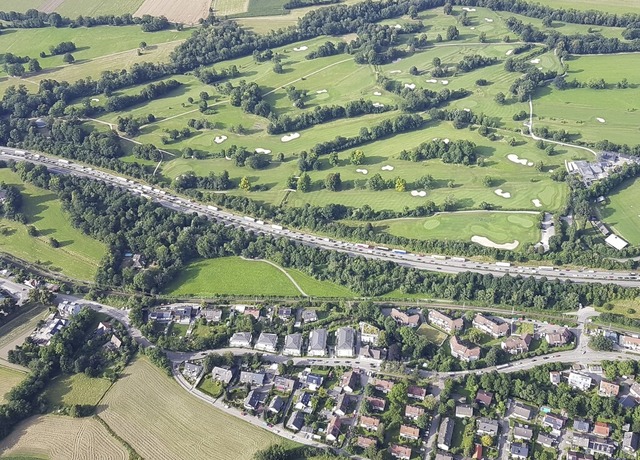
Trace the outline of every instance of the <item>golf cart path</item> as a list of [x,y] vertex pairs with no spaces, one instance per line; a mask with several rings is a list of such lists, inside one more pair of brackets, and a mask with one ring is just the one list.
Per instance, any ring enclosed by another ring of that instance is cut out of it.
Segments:
[[303,291],[303,290],[289,273],[282,267],[268,260],[262,259],[253,259],[242,257],[240,258],[247,261],[263,262],[268,264],[276,268],[282,272],[291,282],[301,294],[305,297],[309,297],[309,295]]

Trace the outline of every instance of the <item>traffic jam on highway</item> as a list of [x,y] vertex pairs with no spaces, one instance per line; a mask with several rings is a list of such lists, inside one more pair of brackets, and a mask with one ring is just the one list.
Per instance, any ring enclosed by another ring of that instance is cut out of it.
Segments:
[[448,273],[459,273],[467,271],[492,274],[500,276],[506,274],[563,279],[578,282],[614,282],[618,284],[630,286],[640,286],[637,273],[628,273],[561,268],[550,266],[515,266],[508,262],[485,263],[468,260],[462,257],[452,257],[441,255],[429,255],[413,253],[402,249],[396,249],[359,243],[351,243],[289,230],[280,225],[268,223],[249,216],[240,216],[221,210],[214,206],[201,204],[173,195],[166,191],[119,176],[114,175],[66,160],[4,147],[0,151],[0,155],[13,159],[25,159],[48,166],[53,173],[69,173],[104,181],[131,191],[171,209],[184,212],[192,211],[227,224],[252,230],[259,234],[272,234],[286,237],[313,246],[345,252],[354,255],[393,261],[405,266],[423,270],[440,271]]

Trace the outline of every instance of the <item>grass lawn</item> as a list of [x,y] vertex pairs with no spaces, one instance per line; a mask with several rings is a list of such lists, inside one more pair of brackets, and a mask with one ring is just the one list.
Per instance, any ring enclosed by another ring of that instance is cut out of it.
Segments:
[[112,384],[109,380],[102,378],[91,378],[82,373],[69,376],[57,377],[47,389],[46,394],[46,398],[52,406],[71,405],[77,404],[95,406],[100,400]]
[[522,335],[526,334],[530,334],[533,335],[534,333],[534,324],[529,322],[519,322],[516,329],[516,333]]
[[640,13],[640,3],[636,1],[622,0],[608,0],[605,2],[598,0],[536,0],[536,3],[556,8],[583,10],[594,10],[620,14],[629,13]]
[[[103,244],[85,235],[71,226],[61,208],[61,204],[53,193],[21,182],[19,176],[8,169],[0,169],[0,181],[17,186],[22,193],[23,201],[21,212],[26,216],[28,225],[33,225],[38,231],[38,236],[32,237],[28,235],[26,225],[5,219],[0,219],[0,231],[3,235],[0,239],[0,249],[17,257],[42,266],[52,271],[59,271],[70,277],[85,280],[93,280],[99,263],[106,251]],[[54,238],[60,242],[60,248],[53,248],[49,243],[49,238]]]
[[174,336],[180,337],[184,337],[185,336],[189,326],[184,324],[180,324],[173,322],[170,324],[170,328],[169,335]]
[[283,6],[288,0],[248,0],[248,8],[246,12],[235,15],[235,17],[239,17],[254,16],[252,17],[261,16],[286,15],[290,13],[290,10],[283,9]]
[[428,324],[424,323],[417,329],[418,335],[424,336],[427,340],[437,345],[441,345],[447,338],[447,334],[435,328]]
[[[93,0],[89,2],[81,0],[63,0],[53,10],[64,16],[74,19],[81,15],[95,17],[102,15],[121,15],[127,13],[133,14],[143,2],[145,0],[116,0],[112,1],[102,0]],[[47,0],[0,0],[0,11],[13,11],[24,12],[30,9],[37,9],[42,11],[44,6],[52,3]]]
[[4,397],[12,388],[23,380],[26,374],[23,372],[6,367],[0,365],[0,404],[5,403]]
[[222,384],[218,381],[213,381],[209,375],[202,379],[198,387],[202,391],[207,394],[215,398],[221,396],[224,391]]
[[611,226],[617,233],[631,244],[636,245],[640,244],[640,206],[636,200],[640,193],[640,180],[635,179],[625,182],[608,196],[606,205],[600,207],[600,213],[604,221]]
[[328,281],[320,281],[307,274],[295,269],[285,269],[288,274],[294,279],[306,294],[313,297],[343,297],[347,298],[352,297],[356,297],[357,295],[344,286]]
[[610,310],[603,308],[598,308],[598,311],[612,313],[625,316],[626,317],[633,318],[637,319],[640,318],[640,299],[633,299],[631,300],[616,300],[612,302],[613,308]]

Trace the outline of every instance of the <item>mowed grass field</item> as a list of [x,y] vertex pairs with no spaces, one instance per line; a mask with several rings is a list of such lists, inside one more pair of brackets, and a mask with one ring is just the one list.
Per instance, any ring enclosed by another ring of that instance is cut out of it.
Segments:
[[81,15],[94,17],[102,15],[121,15],[127,13],[133,14],[144,0],[93,0],[89,1],[77,0],[63,0],[59,2],[50,0],[0,0],[0,11],[13,11],[22,12],[32,9],[48,12],[57,12],[63,16],[74,19]]
[[127,368],[124,375],[111,389],[102,401],[99,414],[113,430],[134,448],[138,454],[145,458],[161,460],[177,459],[210,460],[250,460],[256,451],[282,439],[237,418],[227,415],[210,405],[196,398],[183,389],[172,379],[145,359],[140,358]]
[[606,205],[600,208],[600,213],[605,222],[614,228],[616,233],[633,245],[640,245],[640,205],[637,200],[640,195],[640,180],[635,179],[631,181],[627,181],[620,187],[607,197],[607,201]]
[[463,241],[470,241],[474,235],[487,238],[497,244],[510,243],[516,240],[520,242],[519,249],[528,244],[533,244],[539,241],[541,234],[538,225],[539,216],[535,214],[486,212],[479,211],[466,213],[445,213],[426,218],[417,218],[395,219],[373,223],[375,230],[402,237],[423,240],[431,239],[436,240]]
[[537,3],[555,8],[574,9],[583,11],[584,10],[595,10],[619,14],[630,13],[640,13],[640,1],[636,0],[609,0],[605,1],[595,0],[536,0]]
[[[17,186],[22,193],[23,201],[21,212],[26,216],[28,224],[26,225],[6,219],[0,219],[0,231],[4,232],[0,240],[0,250],[32,263],[43,266],[52,271],[59,271],[71,277],[83,280],[93,280],[99,263],[106,251],[103,244],[85,235],[79,230],[72,227],[65,217],[59,201],[53,193],[21,182],[17,174],[6,168],[0,170],[0,181]],[[27,235],[27,225],[34,225],[38,232],[38,236],[34,237]],[[55,238],[60,244],[60,248],[53,248],[49,242],[49,238]]]
[[96,420],[92,418],[72,418],[64,416],[48,415],[38,415],[30,418],[18,425],[11,434],[0,442],[0,456],[4,458],[20,460],[42,459],[55,460],[91,460],[95,459],[108,460],[125,460],[129,458],[129,454],[125,447],[114,437]]
[[76,404],[81,405],[89,405],[93,406],[97,404],[112,384],[109,380],[102,378],[92,378],[88,377],[84,374],[76,374],[69,376],[57,377],[52,384],[47,388],[45,396],[51,406],[68,406]]
[[23,372],[6,367],[0,365],[0,404],[1,404],[7,401],[3,398],[13,387],[19,383],[25,378],[26,374]]

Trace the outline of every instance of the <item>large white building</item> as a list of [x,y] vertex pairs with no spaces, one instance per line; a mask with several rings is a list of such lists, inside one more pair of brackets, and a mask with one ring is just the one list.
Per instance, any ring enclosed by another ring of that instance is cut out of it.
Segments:
[[570,372],[568,379],[568,384],[573,388],[579,389],[583,391],[587,391],[591,387],[592,383],[592,378],[588,376],[574,372]]
[[251,344],[252,336],[250,332],[238,332],[234,333],[230,340],[230,347],[250,348]]
[[337,330],[336,335],[336,344],[335,353],[336,357],[355,357],[355,340],[356,334],[354,329],[350,327],[342,327]]
[[275,334],[262,332],[259,337],[253,349],[269,352],[276,352],[277,348],[278,336]]
[[311,331],[309,338],[308,356],[323,357],[327,355],[327,333],[326,329],[316,329]]

